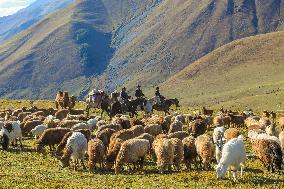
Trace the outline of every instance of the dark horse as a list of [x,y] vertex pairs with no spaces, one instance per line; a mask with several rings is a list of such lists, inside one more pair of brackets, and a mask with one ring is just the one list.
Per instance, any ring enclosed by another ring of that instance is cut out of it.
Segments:
[[166,116],[166,114],[170,114],[170,112],[169,111],[171,106],[174,105],[176,106],[176,108],[180,107],[179,102],[180,101],[176,98],[172,99],[168,99],[164,100],[165,101],[161,104],[157,104],[153,105],[153,110],[162,111],[166,112],[165,113]]
[[125,108],[124,113],[128,112],[130,115],[130,117],[133,117],[138,115],[137,110],[138,106],[141,106],[141,99],[132,99],[134,100],[129,100],[125,102]]

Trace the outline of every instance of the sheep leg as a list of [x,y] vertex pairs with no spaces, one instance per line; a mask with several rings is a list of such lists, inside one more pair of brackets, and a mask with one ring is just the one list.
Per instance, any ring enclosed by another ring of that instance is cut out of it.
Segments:
[[22,138],[22,137],[19,138],[20,148],[23,149]]
[[[83,159],[79,160],[81,161],[81,164],[84,170],[86,170],[86,167],[84,163]],[[94,167],[95,169],[95,164]]]

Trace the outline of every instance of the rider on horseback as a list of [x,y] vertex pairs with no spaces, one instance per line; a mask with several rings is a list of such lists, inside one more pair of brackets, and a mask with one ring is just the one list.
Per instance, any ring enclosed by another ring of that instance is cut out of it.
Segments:
[[126,112],[128,100],[129,100],[130,96],[129,97],[126,91],[126,87],[123,87],[121,92],[120,93],[120,97],[122,102],[122,106],[123,112]]
[[160,94],[159,87],[156,87],[155,96],[159,97],[160,99],[160,104],[159,102],[160,105],[164,103],[165,97],[164,96]]
[[145,96],[141,89],[141,87],[142,86],[138,85],[136,91],[135,92],[135,96],[139,101],[140,106],[141,104],[141,109],[143,110],[144,101],[145,99],[144,98]]

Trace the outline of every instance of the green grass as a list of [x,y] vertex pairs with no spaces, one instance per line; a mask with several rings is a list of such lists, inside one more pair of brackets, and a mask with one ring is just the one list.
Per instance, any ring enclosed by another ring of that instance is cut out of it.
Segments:
[[[171,174],[158,174],[155,162],[148,157],[146,161],[146,165],[142,171],[129,174],[126,169],[122,174],[116,175],[112,172],[103,171],[95,173],[90,173],[81,169],[75,171],[71,168],[61,168],[57,158],[49,154],[48,149],[45,154],[39,154],[34,152],[34,139],[28,138],[24,138],[24,148],[21,152],[18,148],[13,147],[7,152],[0,150],[0,188],[89,188],[176,188],[263,188],[284,188],[284,180],[282,176],[268,172],[258,160],[252,159],[248,159],[243,178],[241,178],[236,182],[228,179],[222,180],[217,180],[216,175],[214,170],[206,171],[194,169],[192,171],[186,172],[183,164],[180,172],[175,171]],[[18,108],[24,106],[29,106],[30,101],[16,101],[0,100],[0,110],[11,107]],[[33,103],[40,107],[55,107],[52,101],[36,101]],[[247,151],[251,154],[250,143],[246,138],[245,142]],[[180,112],[187,113],[188,111],[186,107],[182,107]],[[77,104],[76,108],[84,108],[84,103]],[[246,131],[242,130],[244,135],[246,136]],[[95,110],[94,114],[100,113]]]

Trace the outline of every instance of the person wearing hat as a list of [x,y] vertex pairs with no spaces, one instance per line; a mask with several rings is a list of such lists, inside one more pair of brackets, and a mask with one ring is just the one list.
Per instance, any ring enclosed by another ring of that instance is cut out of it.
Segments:
[[135,97],[138,98],[143,98],[145,96],[142,91],[141,88],[141,87],[142,86],[138,85],[136,90],[135,93]]
[[159,97],[160,99],[160,104],[164,104],[163,103],[165,99],[165,97],[160,94],[159,87],[156,87],[155,96]]
[[144,110],[144,99],[145,101],[144,96],[145,96],[141,89],[141,87],[142,86],[138,85],[136,90],[135,93],[135,97],[137,98],[142,110]]
[[121,101],[126,101],[130,98],[129,97],[126,91],[126,87],[123,87],[121,92],[120,93],[120,98],[123,100]]

